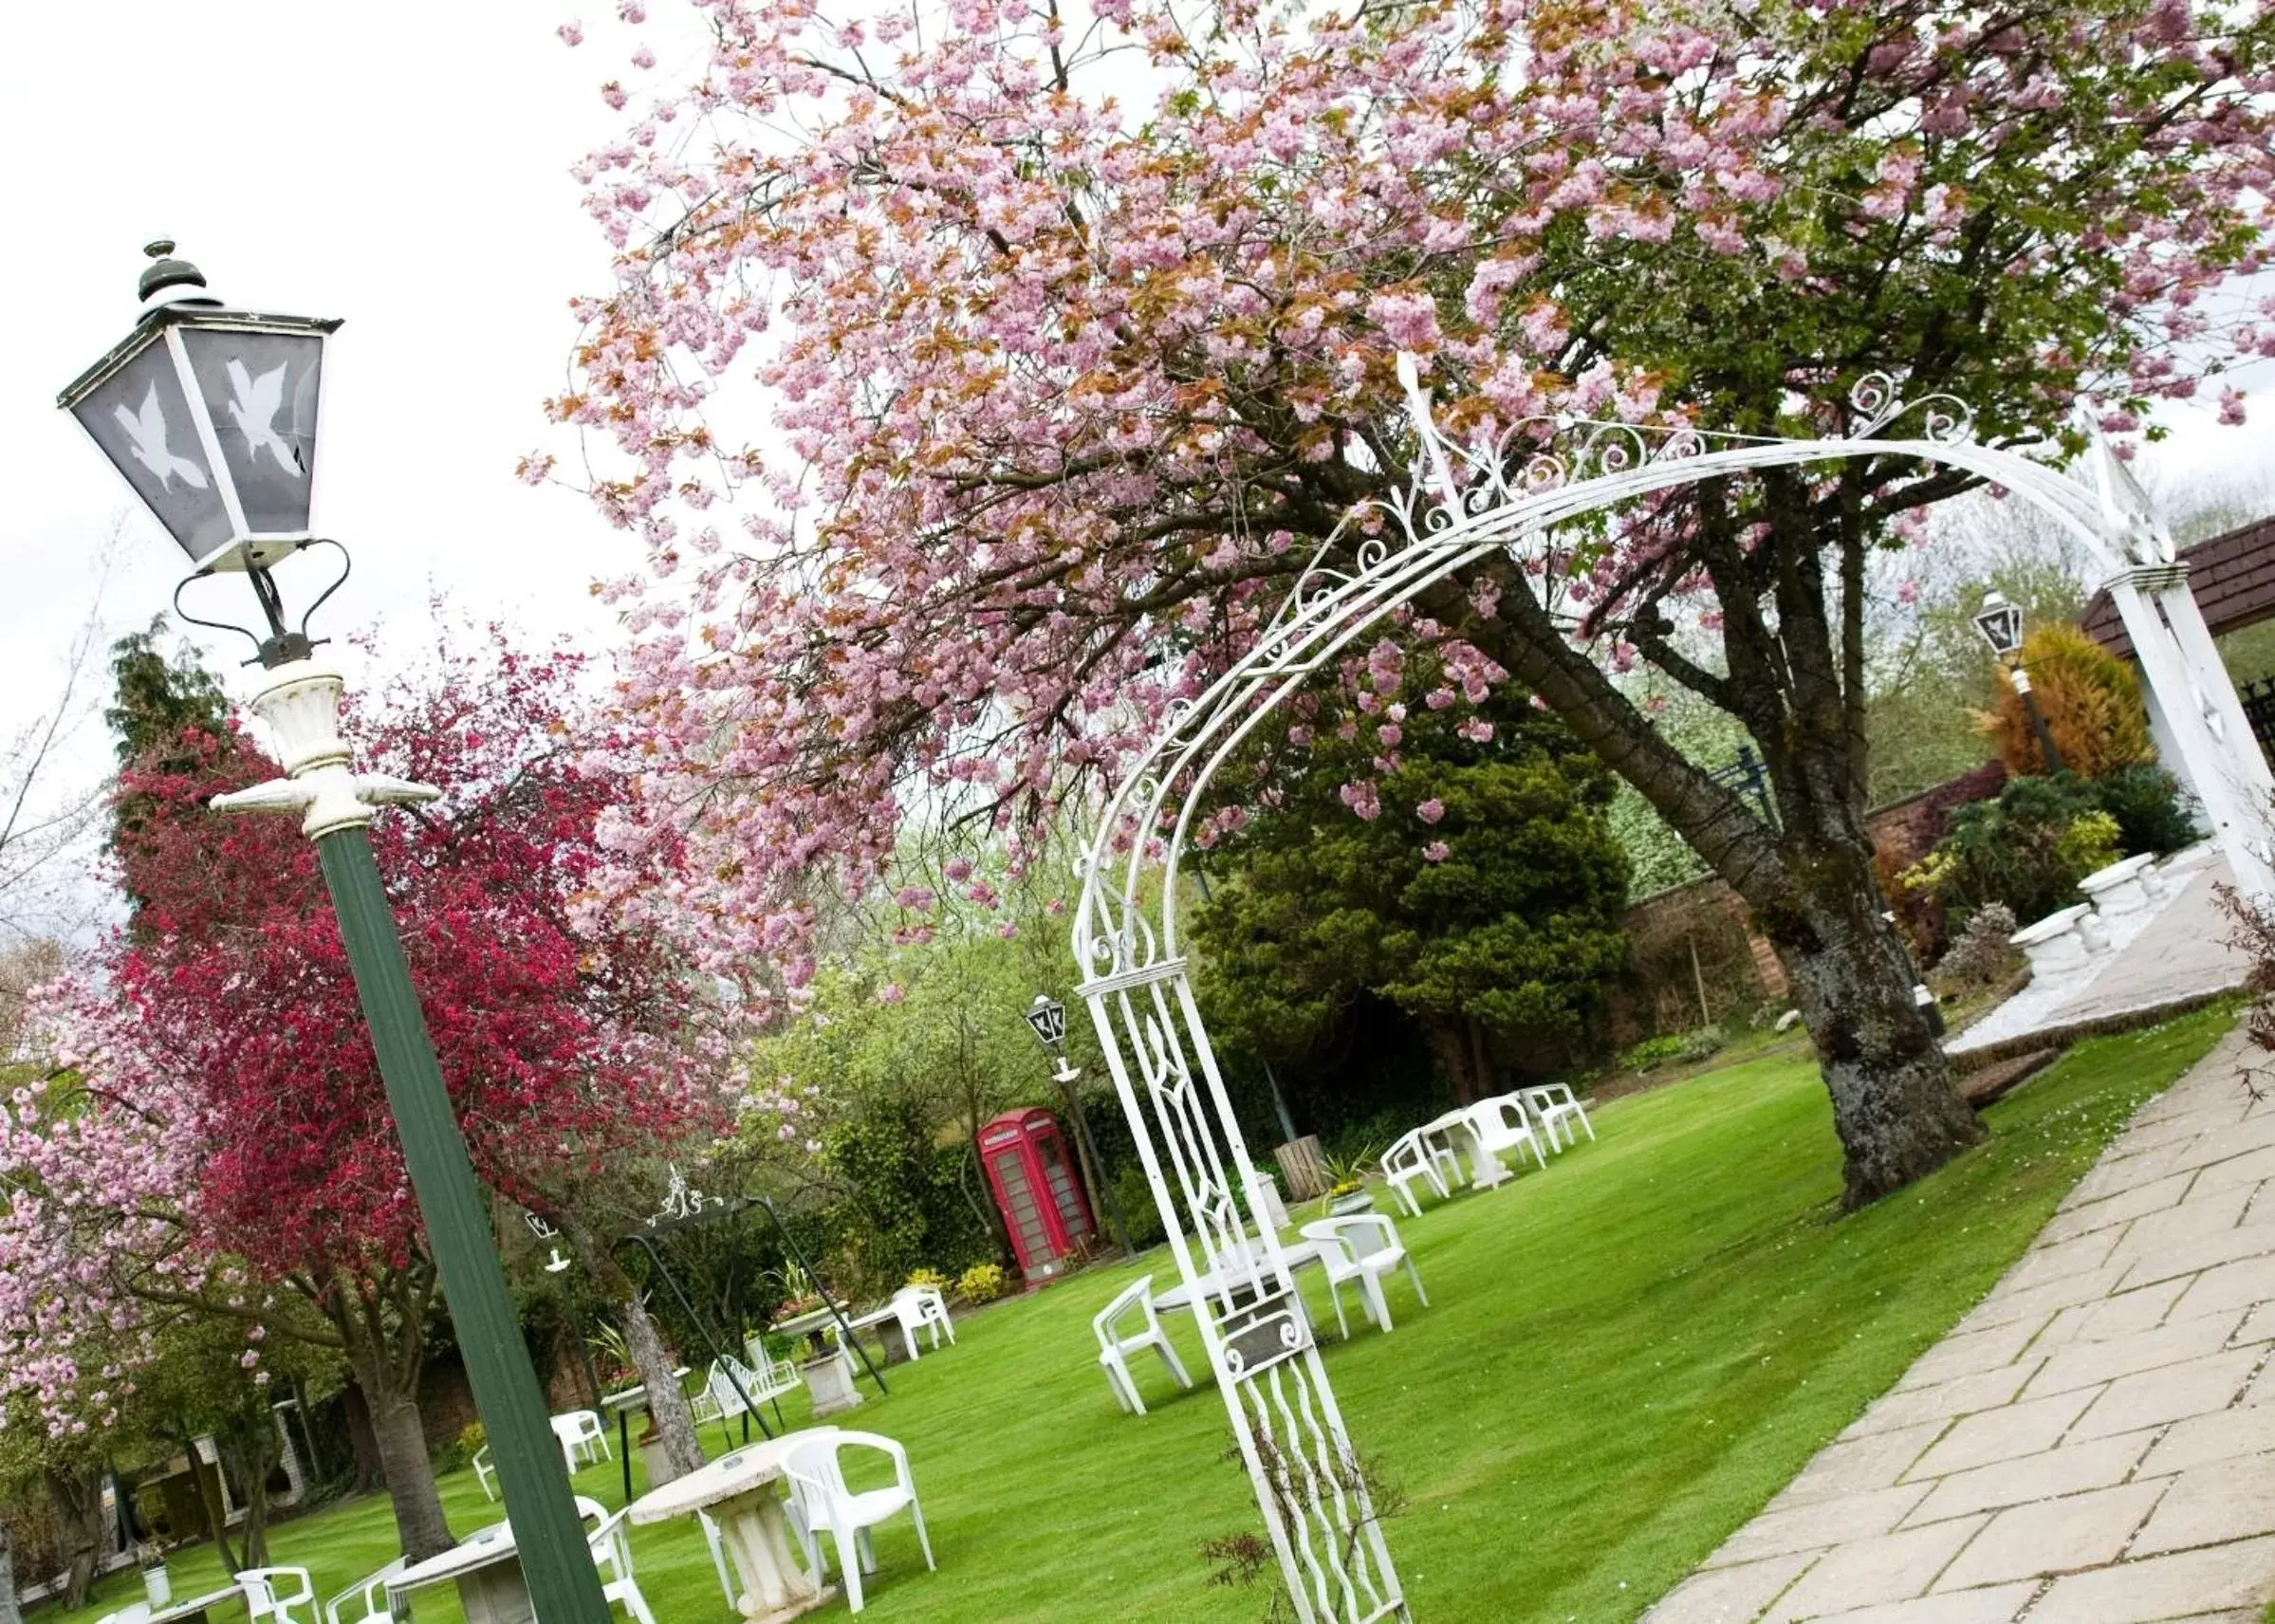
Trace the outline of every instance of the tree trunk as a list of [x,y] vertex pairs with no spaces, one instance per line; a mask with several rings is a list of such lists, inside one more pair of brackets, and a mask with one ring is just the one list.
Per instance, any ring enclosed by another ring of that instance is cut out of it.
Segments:
[[241,1440],[217,1439],[217,1452],[235,1468],[245,1486],[245,1511],[241,1538],[244,1567],[255,1568],[269,1565],[266,1533],[268,1503],[268,1475],[281,1458],[275,1422],[266,1428],[254,1423],[250,1437]]
[[14,1574],[12,1534],[6,1522],[0,1522],[0,1624],[23,1624]]
[[228,1507],[220,1463],[206,1463],[197,1446],[197,1437],[191,1436],[186,1445],[188,1465],[218,1555],[226,1572],[233,1573],[252,1564],[238,1560],[228,1533]]
[[100,1526],[101,1473],[96,1468],[73,1473],[51,1469],[45,1473],[62,1530],[66,1564],[66,1610],[75,1611],[83,1606],[101,1552],[102,1535]]
[[665,1470],[650,1487],[697,1469],[706,1463],[688,1401],[680,1387],[675,1359],[657,1328],[637,1285],[592,1233],[582,1225],[564,1217],[556,1222],[590,1279],[617,1303],[626,1342],[646,1392],[649,1414],[658,1433]]
[[[1823,1072],[1844,1156],[1845,1205],[1859,1208],[1929,1172],[1984,1136],[1912,997],[1913,975],[1897,936],[1885,920],[1861,815],[1863,739],[1831,656],[1822,592],[1802,576],[1779,596],[1779,625],[1768,631],[1751,601],[1725,590],[1725,648],[1739,677],[1697,679],[1752,707],[1739,717],[1761,746],[1785,827],[1772,832],[1740,796],[1682,757],[1547,613],[1520,570],[1496,565],[1489,572],[1501,592],[1491,618],[1472,616],[1469,581],[1451,581],[1417,600],[1419,606],[1470,632],[1473,642],[1526,685],[1615,770],[1750,905],[1786,970]],[[1799,667],[1807,655],[1807,674],[1781,685],[1764,674]],[[1644,638],[1646,657],[1669,664],[1667,652]]]
[[681,1391],[673,1356],[663,1342],[637,1289],[627,1289],[620,1306],[626,1341],[646,1389],[650,1415],[659,1435],[664,1470],[651,1482],[651,1488],[699,1468],[705,1460],[688,1401]]
[[1473,1016],[1465,1014],[1464,1018],[1475,1076],[1475,1099],[1489,1098],[1497,1092],[1486,1037],[1482,1024]]
[[[335,1321],[342,1328],[349,1366],[364,1400],[374,1442],[396,1519],[400,1551],[415,1562],[451,1548],[455,1542],[440,1501],[416,1398],[417,1362],[401,1348],[380,1345],[352,1301]],[[399,1336],[417,1336],[416,1328],[403,1328]]]
[[1985,1136],[1984,1129],[1954,1085],[1949,1061],[1914,1000],[1912,969],[1899,935],[1883,915],[1867,843],[1820,838],[1788,854],[1787,883],[1777,899],[1756,910],[1788,976],[1830,1093],[1844,1156],[1845,1205],[1854,1209],[1925,1175]]
[[368,1405],[360,1387],[351,1380],[342,1392],[342,1409],[353,1457],[356,1493],[368,1493],[383,1485],[383,1473],[379,1465],[378,1447],[372,1431]]

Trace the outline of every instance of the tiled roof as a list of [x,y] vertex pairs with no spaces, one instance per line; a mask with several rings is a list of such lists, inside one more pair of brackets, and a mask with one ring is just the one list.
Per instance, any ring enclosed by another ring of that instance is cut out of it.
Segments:
[[[2249,524],[2179,551],[2178,558],[2189,565],[2189,583],[2210,632],[2217,636],[2275,616],[2275,516]],[[2096,592],[2081,617],[2080,625],[2114,653],[2126,657],[2134,652],[2114,601],[2105,590]]]

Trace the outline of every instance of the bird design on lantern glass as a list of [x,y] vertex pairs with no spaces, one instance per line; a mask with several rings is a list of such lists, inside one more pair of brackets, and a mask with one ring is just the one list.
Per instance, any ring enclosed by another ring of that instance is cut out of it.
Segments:
[[296,479],[305,476],[298,451],[280,434],[275,420],[282,410],[287,364],[283,362],[256,378],[250,375],[241,359],[232,358],[225,364],[235,397],[227,408],[245,442],[249,461],[255,460],[264,450],[269,452],[282,470]]
[[132,442],[129,449],[132,455],[160,480],[162,488],[169,489],[176,474],[188,485],[200,490],[209,488],[206,473],[196,462],[174,452],[168,442],[168,429],[156,384],[151,385],[138,412],[131,412],[123,405],[115,408],[115,415]]

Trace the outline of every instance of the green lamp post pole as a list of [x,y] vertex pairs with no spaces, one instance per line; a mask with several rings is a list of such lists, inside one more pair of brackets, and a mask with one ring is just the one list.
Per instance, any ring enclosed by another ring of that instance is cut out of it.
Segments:
[[298,811],[318,853],[478,1410],[483,1419],[534,1611],[544,1623],[603,1624],[609,1615],[490,1231],[490,1219],[439,1069],[366,831],[378,806],[433,800],[438,790],[380,775],[356,775],[336,720],[343,685],[340,675],[305,655],[276,662],[250,708],[274,730],[288,777],[216,798],[219,812]]
[[141,278],[142,315],[131,334],[64,391],[60,400],[187,554],[198,578],[242,571],[252,585],[270,636],[250,637],[267,676],[250,708],[273,731],[286,777],[215,799],[218,812],[295,811],[315,843],[474,1398],[487,1430],[534,1615],[545,1624],[609,1624],[610,1615],[490,1232],[490,1218],[434,1050],[366,831],[378,808],[435,799],[438,790],[381,775],[356,774],[338,723],[343,678],[317,659],[305,624],[288,631],[270,566],[319,542],[311,526],[316,417],[324,341],[338,322],[226,310],[205,291],[204,277],[159,241]]

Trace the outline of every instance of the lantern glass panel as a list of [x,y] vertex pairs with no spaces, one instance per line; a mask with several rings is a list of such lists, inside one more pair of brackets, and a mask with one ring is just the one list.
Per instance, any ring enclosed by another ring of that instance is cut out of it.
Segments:
[[1986,609],[1975,618],[1976,626],[1994,654],[2002,656],[2013,654],[2020,647],[2022,613],[2018,607],[2009,603],[2002,603]]
[[309,529],[323,337],[188,324],[179,336],[250,533],[301,535]]
[[1064,1040],[1066,1026],[1065,1008],[1061,1003],[1040,1000],[1027,1012],[1026,1019],[1040,1041],[1053,1049]]
[[72,411],[106,456],[194,563],[200,563],[231,542],[231,524],[171,354],[163,341],[154,341],[72,405]]

